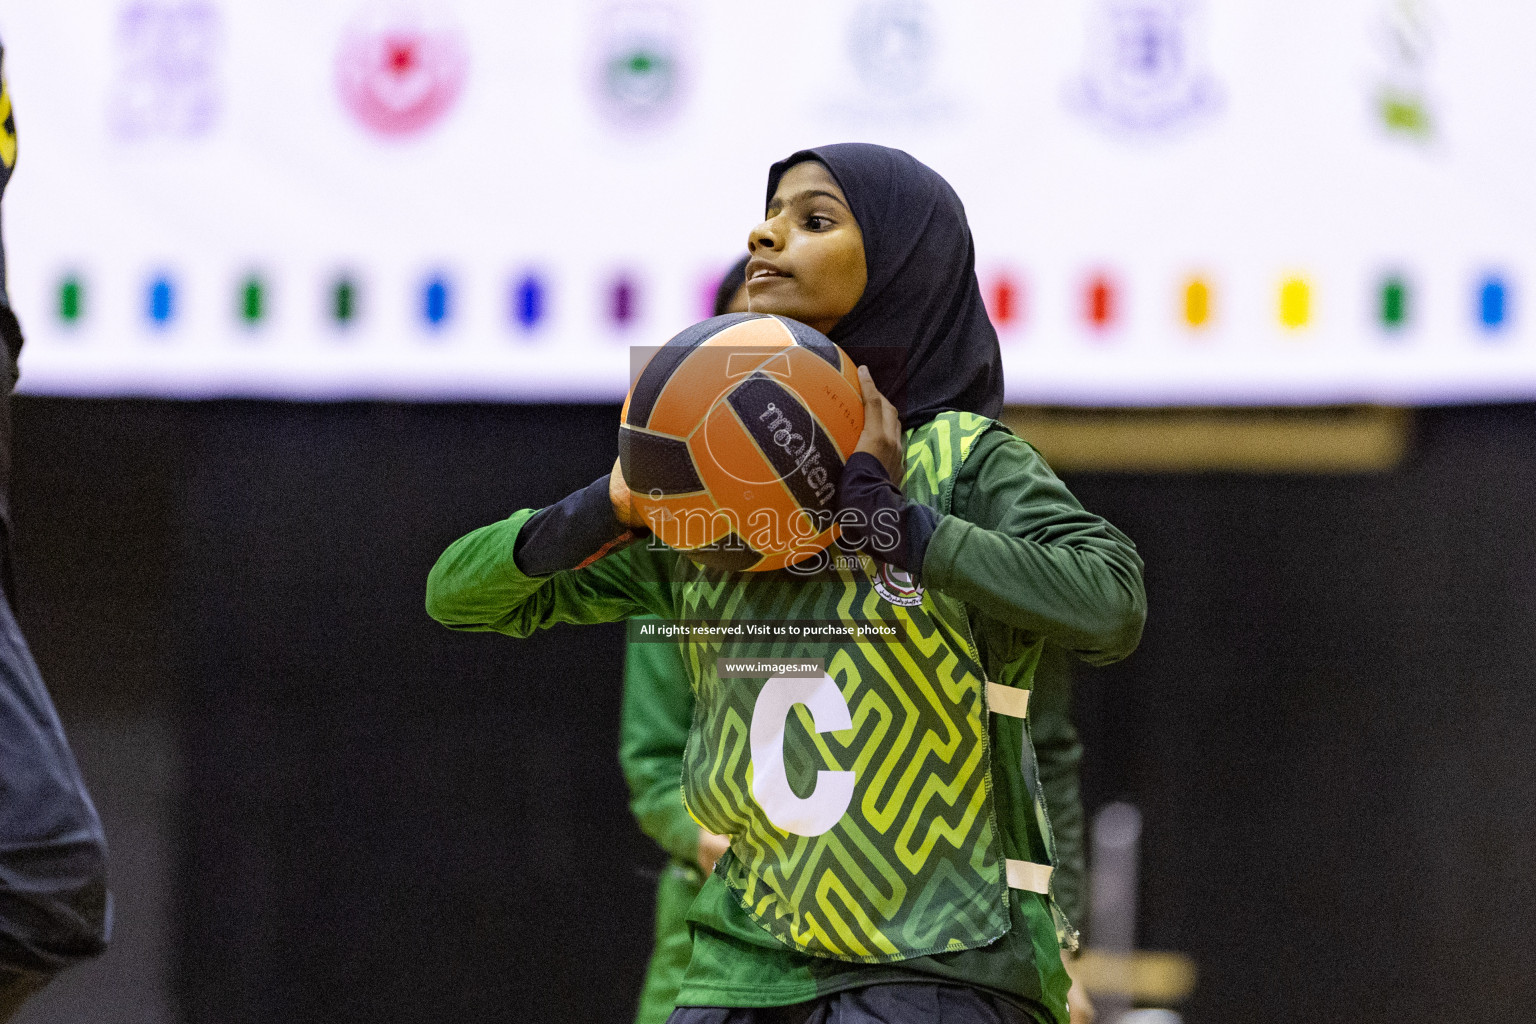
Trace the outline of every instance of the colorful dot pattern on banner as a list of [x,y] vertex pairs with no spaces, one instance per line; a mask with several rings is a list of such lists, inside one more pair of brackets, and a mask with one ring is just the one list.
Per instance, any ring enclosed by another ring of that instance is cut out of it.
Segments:
[[1279,318],[1282,325],[1290,330],[1298,330],[1308,326],[1312,320],[1312,290],[1309,282],[1303,277],[1289,277],[1281,283],[1279,298]]
[[[1413,326],[1420,297],[1411,276],[1392,272],[1373,283],[1368,314],[1386,335],[1398,335]],[[1111,272],[1095,272],[1084,280],[1079,297],[1081,324],[1096,335],[1121,326],[1128,314],[1124,289]],[[543,328],[551,319],[549,282],[539,273],[528,272],[509,279],[506,317],[511,329],[529,334]],[[1470,312],[1472,325],[1489,335],[1504,333],[1512,322],[1513,290],[1501,273],[1486,273],[1474,282]],[[1010,274],[988,278],[981,291],[990,319],[1000,331],[1017,329],[1026,321],[1026,282]],[[1216,285],[1207,277],[1191,276],[1182,282],[1175,322],[1190,331],[1205,331],[1217,323],[1218,297]],[[1316,318],[1314,285],[1304,274],[1293,274],[1279,280],[1275,309],[1280,325],[1293,332],[1313,325]],[[421,323],[434,332],[445,328],[457,315],[455,285],[447,274],[437,272],[421,282],[416,305]],[[152,275],[144,285],[142,314],[151,326],[162,329],[172,326],[181,315],[182,286],[169,272]],[[272,286],[263,275],[253,274],[239,281],[234,292],[234,320],[248,328],[262,325],[273,319]],[[641,316],[641,285],[629,274],[610,279],[603,294],[604,314],[613,327],[624,330],[637,324]],[[343,274],[331,280],[325,299],[325,316],[337,327],[350,327],[362,317],[363,288],[355,276]],[[60,324],[71,327],[84,323],[90,313],[88,281],[72,271],[58,278],[51,304]],[[697,290],[700,320],[710,314],[718,281],[708,280]]]

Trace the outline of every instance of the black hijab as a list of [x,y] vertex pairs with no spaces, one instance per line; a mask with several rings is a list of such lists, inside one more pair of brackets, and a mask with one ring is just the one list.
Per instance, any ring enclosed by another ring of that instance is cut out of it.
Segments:
[[826,166],[846,196],[863,237],[868,278],[867,288],[851,312],[837,323],[830,336],[858,362],[868,365],[877,387],[899,409],[904,427],[918,426],[946,410],[968,411],[996,418],[1003,405],[1003,375],[998,338],[986,312],[974,268],[974,246],[961,200],[941,176],[905,152],[872,144],[848,143],[803,150],[771,167],[767,189],[770,204],[783,174],[795,164],[814,160]]

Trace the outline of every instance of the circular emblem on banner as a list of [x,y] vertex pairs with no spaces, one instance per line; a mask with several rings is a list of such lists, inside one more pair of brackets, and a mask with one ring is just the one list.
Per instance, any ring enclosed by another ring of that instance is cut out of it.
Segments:
[[668,6],[637,4],[610,8],[602,15],[597,42],[595,82],[599,105],[609,120],[621,128],[655,128],[668,120],[679,110],[687,85],[683,22],[680,12]]
[[337,53],[335,69],[338,92],[345,106],[364,127],[384,137],[403,137],[418,134],[437,124],[453,107],[463,89],[468,67],[467,49],[460,31],[440,18],[412,8],[379,8],[358,19],[344,33]]
[[108,121],[118,138],[131,141],[157,137],[193,139],[207,134],[216,125],[223,102],[220,81],[221,52],[224,34],[222,16],[216,7],[202,0],[175,3],[142,1],[126,5],[120,13],[115,41],[118,69],[109,98]]
[[931,11],[926,4],[916,0],[879,0],[859,8],[851,24],[848,39],[849,56],[860,78],[870,87],[887,93],[909,93],[921,88],[929,78],[935,50]]
[[1223,102],[1223,89],[1203,64],[1200,0],[1097,0],[1089,26],[1089,65],[1083,77],[1067,92],[1070,100],[1079,110],[1121,131],[1146,134],[1164,132],[1218,111]]
[[911,574],[882,563],[878,572],[873,579],[873,585],[878,595],[891,604],[903,607],[915,607],[921,605],[925,589],[913,579]]

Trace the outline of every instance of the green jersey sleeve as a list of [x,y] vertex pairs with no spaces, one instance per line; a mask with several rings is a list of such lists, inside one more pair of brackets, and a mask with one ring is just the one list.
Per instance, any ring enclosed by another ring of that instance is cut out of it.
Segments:
[[1031,445],[1002,430],[990,431],[957,475],[951,515],[943,516],[930,542],[923,562],[923,582],[1007,625],[1058,644],[1093,664],[1106,664],[1125,658],[1139,643],[1146,612],[1142,562],[1131,540],[1105,520],[1084,510]]
[[525,509],[502,521],[475,530],[451,544],[430,571],[426,591],[427,614],[449,628],[466,631],[495,631],[521,638],[558,623],[585,624],[616,621],[647,614],[675,617],[675,594],[669,583],[669,561],[677,557],[642,540],[608,555],[585,567],[534,577],[522,573],[513,557],[519,532],[537,510]]
[[642,831],[675,859],[692,864],[697,860],[700,829],[684,809],[681,792],[683,760],[693,712],[693,696],[681,649],[677,643],[631,642],[627,644],[620,740],[620,763],[631,795],[630,807]]

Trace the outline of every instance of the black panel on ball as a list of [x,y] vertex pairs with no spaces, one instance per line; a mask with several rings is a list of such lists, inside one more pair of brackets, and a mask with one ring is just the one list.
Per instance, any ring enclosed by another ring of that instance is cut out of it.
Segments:
[[835,369],[842,372],[842,353],[834,343],[822,333],[802,323],[782,317],[778,317],[794,337],[797,344],[814,352],[826,361]]
[[702,492],[705,488],[697,472],[685,441],[660,435],[644,433],[621,425],[618,440],[618,449],[623,477],[632,492],[638,495],[671,496]]
[[719,332],[743,321],[763,318],[765,314],[735,313],[711,318],[691,326],[674,336],[653,356],[632,387],[625,422],[629,426],[645,427],[663,390],[673,374],[692,351]]

